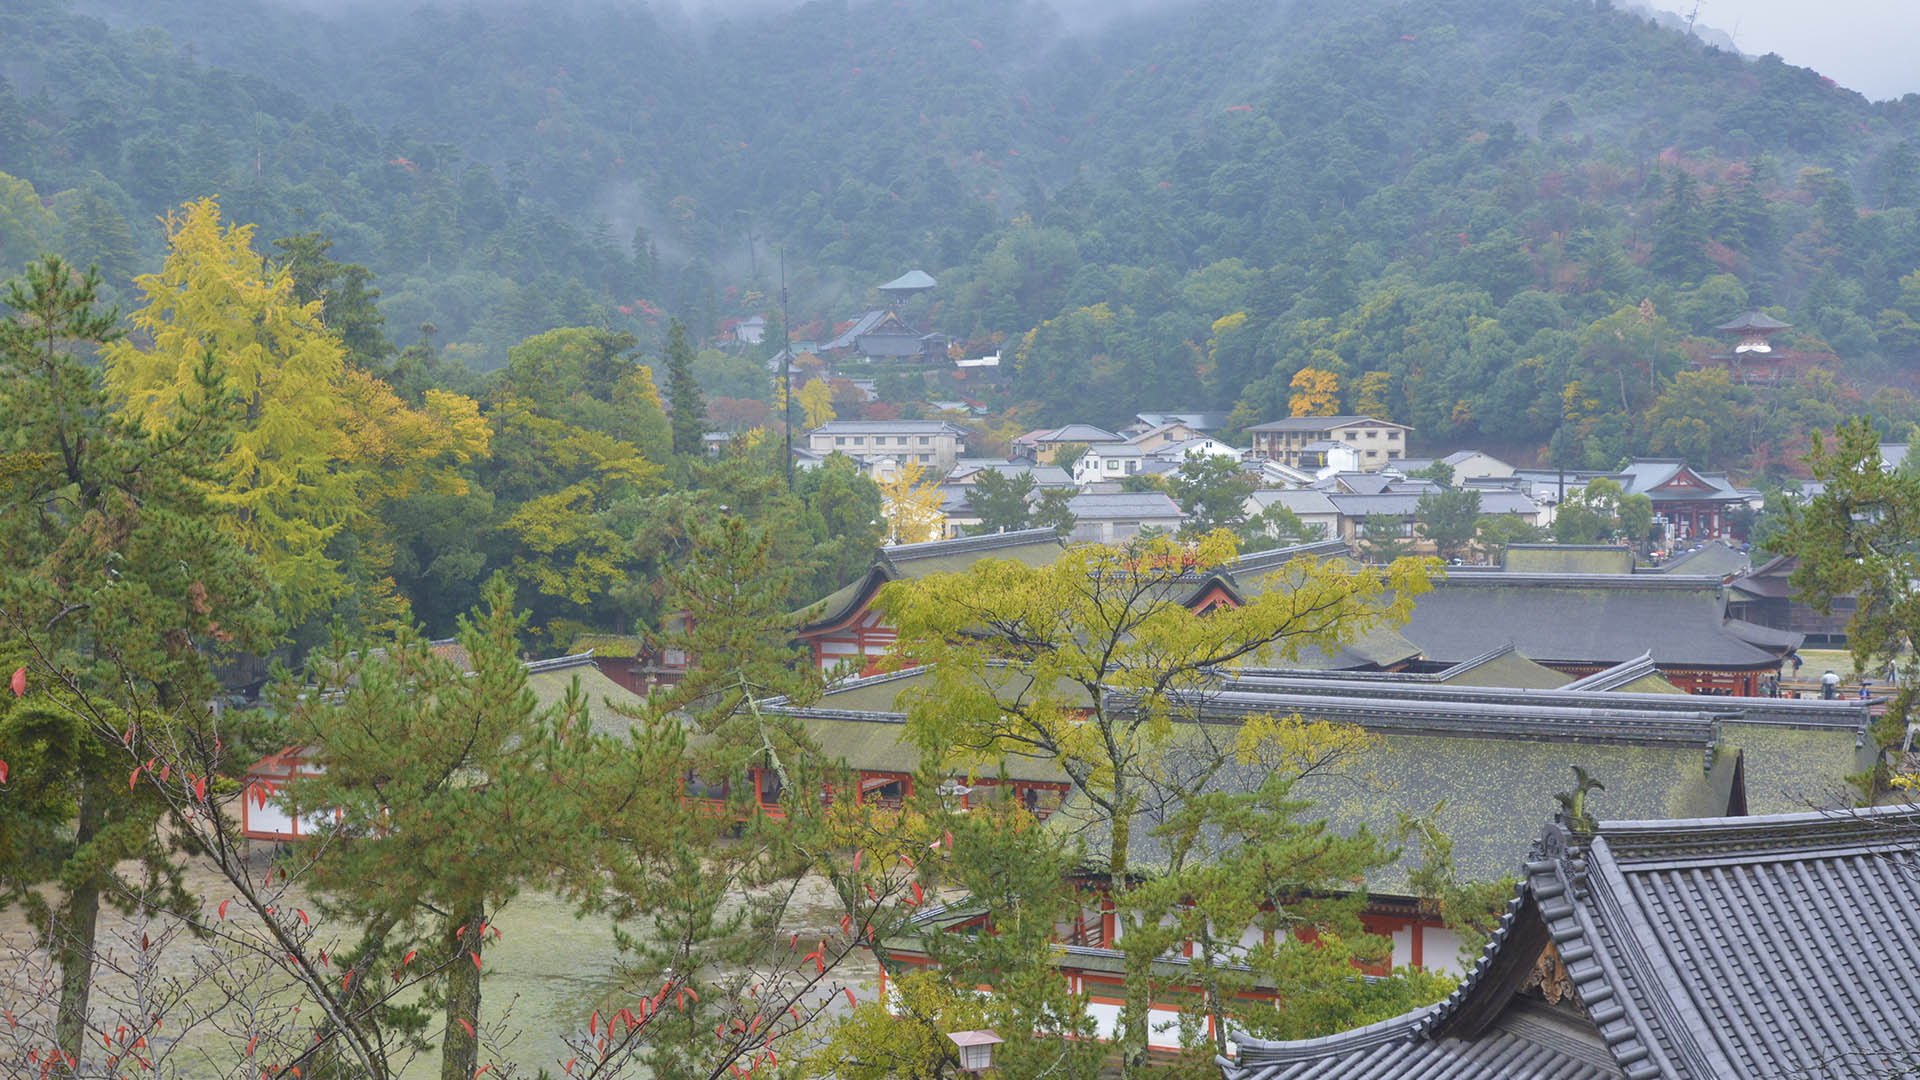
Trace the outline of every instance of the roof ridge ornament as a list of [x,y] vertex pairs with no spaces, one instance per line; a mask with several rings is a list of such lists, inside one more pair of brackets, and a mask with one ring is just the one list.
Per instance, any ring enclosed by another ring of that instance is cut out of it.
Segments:
[[1569,765],[1576,781],[1572,791],[1558,793],[1554,796],[1562,808],[1555,818],[1556,823],[1578,835],[1589,836],[1597,831],[1597,821],[1586,809],[1586,797],[1590,791],[1605,790],[1605,785],[1596,778],[1590,776],[1581,765]]

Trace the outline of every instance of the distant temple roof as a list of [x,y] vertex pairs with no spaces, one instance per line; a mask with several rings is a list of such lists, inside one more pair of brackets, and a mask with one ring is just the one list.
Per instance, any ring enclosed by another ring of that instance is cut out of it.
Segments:
[[936,282],[934,278],[922,271],[915,269],[877,288],[883,292],[914,292],[935,288]]
[[1792,324],[1777,320],[1757,310],[1751,310],[1715,328],[1720,331],[1732,333],[1753,331],[1770,332],[1790,328]]

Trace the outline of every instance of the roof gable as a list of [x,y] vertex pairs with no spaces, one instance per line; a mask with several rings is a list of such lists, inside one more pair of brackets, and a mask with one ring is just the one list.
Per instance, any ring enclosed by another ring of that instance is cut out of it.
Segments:
[[[1852,1074],[1878,1074],[1910,1063],[1912,1029],[1920,1020],[1920,939],[1885,928],[1904,926],[1920,900],[1920,877],[1904,866],[1920,836],[1920,809],[1892,807],[1839,813],[1601,823],[1590,838],[1556,824],[1544,831],[1524,865],[1526,875],[1475,970],[1445,1002],[1342,1035],[1291,1043],[1243,1038],[1239,1062],[1221,1061],[1229,1080],[1323,1077],[1480,1080],[1541,1080],[1573,1076],[1669,1077],[1678,1080],[1787,1074],[1830,1075],[1836,1061]],[[1528,1037],[1526,1022],[1544,1011],[1529,988],[1539,958],[1550,953],[1564,978],[1568,1007],[1553,1013],[1570,1039],[1551,1037],[1544,1026]],[[1596,1061],[1584,1052],[1597,1042],[1606,1056]],[[1508,1048],[1515,1036],[1532,1046]]]

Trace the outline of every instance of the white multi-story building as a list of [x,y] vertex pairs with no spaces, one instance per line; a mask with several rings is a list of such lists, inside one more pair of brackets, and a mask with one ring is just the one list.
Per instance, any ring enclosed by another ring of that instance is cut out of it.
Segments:
[[839,451],[866,465],[883,458],[899,462],[914,462],[943,475],[951,470],[965,449],[966,429],[944,421],[916,420],[892,420],[888,421],[831,421],[807,432],[807,449],[825,456]]

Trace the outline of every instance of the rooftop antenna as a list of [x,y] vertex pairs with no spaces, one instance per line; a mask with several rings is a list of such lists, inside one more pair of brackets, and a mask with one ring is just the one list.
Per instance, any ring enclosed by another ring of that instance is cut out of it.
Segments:
[[1705,0],[1695,0],[1693,5],[1686,18],[1687,32],[1689,37],[1694,37],[1694,26],[1701,8],[1704,4]]
[[793,487],[791,371],[792,354],[791,349],[787,288],[784,267],[784,246],[779,255],[781,312],[782,322],[782,374],[781,391],[785,448],[785,479],[790,492]]

